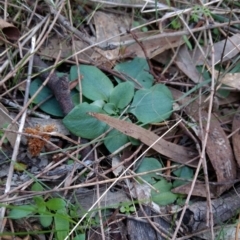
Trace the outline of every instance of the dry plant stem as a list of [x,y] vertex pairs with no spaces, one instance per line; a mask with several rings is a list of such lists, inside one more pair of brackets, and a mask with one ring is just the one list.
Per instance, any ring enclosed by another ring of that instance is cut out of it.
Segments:
[[[0,101],[8,106],[15,108],[21,111],[24,108],[19,105],[15,104],[15,103],[3,98],[4,99],[0,99]],[[39,117],[43,119],[49,119],[50,117],[51,116],[35,111],[31,110],[27,110],[27,114],[31,114],[35,116]]]
[[[91,45],[95,44],[94,43],[94,41],[89,38],[90,37],[85,36],[85,34],[79,31],[79,30],[72,26],[72,24],[64,17],[60,14],[59,13],[58,20],[61,24],[63,26],[68,30],[87,43]],[[56,16],[59,12],[52,6],[46,1],[44,1],[48,3],[46,4],[49,4],[50,10],[52,14]]]
[[[80,68],[78,67],[77,70],[78,81],[79,93],[79,102],[82,103],[82,88],[81,79]],[[69,14],[70,22],[71,26],[73,26],[72,15],[72,10],[70,1],[68,0],[67,3],[68,1]],[[74,39],[72,35],[71,36],[72,40],[72,44],[73,52],[76,52],[76,47]],[[74,56],[74,58],[76,63],[76,67],[77,66],[79,66],[79,61],[77,55]]]
[[[210,125],[212,108],[213,106],[214,86],[214,78],[212,75],[211,89],[209,105],[208,112],[208,117],[207,121],[205,134],[203,140],[202,146],[202,150],[198,166],[196,170],[192,184],[184,206],[180,217],[174,233],[172,239],[173,240],[175,240],[183,219],[183,217],[185,213],[188,206],[189,202],[191,196],[197,179],[200,169],[201,165],[206,166],[205,155],[207,142]],[[209,193],[209,182],[208,181],[207,174],[203,174],[205,175],[205,182],[207,179],[206,185],[208,185],[206,190],[208,191],[207,193],[208,201],[208,206],[212,214],[212,212],[211,201]],[[213,217],[211,214],[210,218],[211,222],[211,226],[212,238],[213,236],[213,225],[212,220],[213,222]],[[213,64],[214,62],[214,53],[213,44],[212,46],[212,58]],[[212,68],[214,68],[214,64],[213,65],[212,63]]]
[[[143,144],[141,144],[135,152],[129,157],[125,159],[123,160],[125,161],[123,161],[114,167],[111,168],[107,170],[103,173],[105,175],[113,171],[119,167],[123,165],[129,161],[135,156],[137,155],[142,148],[143,146]],[[95,177],[94,179],[91,179],[87,182],[92,182],[96,181]],[[101,159],[100,157],[99,161],[100,161],[105,158],[105,157]],[[109,156],[113,157],[114,155],[112,154]]]
[[133,38],[136,42],[141,48],[143,52],[149,66],[150,71],[150,75],[151,74],[153,75],[155,79],[158,79],[158,77],[155,73],[151,62],[148,55],[146,50],[144,46],[141,41],[139,41],[136,35],[132,30],[131,32],[130,32]]
[[[119,180],[118,178],[114,178],[112,179],[102,180],[97,182],[89,183],[85,183],[73,185],[73,186],[58,188],[53,189],[40,192],[38,192],[19,190],[19,189],[24,187],[24,188],[28,187],[31,183],[28,182],[23,184],[20,186],[10,191],[9,194],[17,193],[21,193],[21,195],[19,196],[15,196],[7,199],[3,199],[2,195],[0,199],[1,200],[0,203],[9,202],[9,203],[12,202],[16,201],[25,200],[34,196],[47,194],[52,193],[59,192],[67,190],[72,190],[81,188],[94,186],[97,184],[104,184],[111,183],[117,180]],[[152,171],[139,173],[134,175],[135,176],[129,175],[121,177],[121,180],[125,179],[129,179],[142,176],[147,174],[150,172],[155,172],[160,170],[155,170]],[[56,166],[51,164],[50,168],[54,168]],[[36,178],[40,177],[41,173],[36,176]],[[162,168],[161,170],[167,170],[167,168]],[[23,193],[27,194],[25,195],[27,196],[23,196]],[[44,170],[44,172],[46,172],[50,169],[47,169],[47,171]],[[185,179],[179,179],[182,180],[187,180]],[[62,160],[61,163],[63,162]]]
[[[19,149],[21,138],[21,134],[18,134],[16,138],[16,140],[14,148],[10,166],[8,175],[5,187],[5,191],[4,194],[8,194],[9,190],[10,192],[12,178],[14,169],[14,165],[15,165]],[[28,76],[27,80],[25,93],[24,100],[24,105],[27,103],[28,99],[30,84],[32,71],[33,65],[33,55],[29,62],[28,71]],[[19,127],[19,132],[22,132],[23,130],[27,114],[27,111],[25,110],[22,115]],[[2,207],[1,209],[0,218],[0,225],[1,227],[0,232],[2,232],[4,228],[4,225],[2,224],[2,220],[4,217],[6,209],[6,207]],[[32,38],[31,47],[31,54],[33,54],[35,47],[35,42],[36,38],[34,37]]]
[[[102,240],[105,240],[105,235],[104,231],[102,218],[101,207],[100,200],[98,203],[98,210],[99,208],[98,212],[100,223],[101,234]],[[95,172],[98,173],[99,166],[97,154],[96,148],[94,151],[95,163],[96,163],[95,166]],[[99,184],[96,185],[97,190],[96,188],[97,192],[97,196],[98,200],[100,196]],[[99,181],[98,174],[97,175],[97,181]]]
[[36,14],[36,9],[38,5],[38,0],[37,0],[34,5],[34,7],[31,13],[31,15],[29,19],[27,21],[27,26],[28,28],[30,24],[34,15]]
[[[22,46],[24,46],[29,40],[32,36],[36,34],[36,33],[46,20],[49,19],[47,15],[45,18],[43,18],[41,22],[31,30],[31,33],[27,35],[24,39],[22,43],[18,43]],[[20,66],[24,65],[27,61],[27,59],[25,63],[25,59],[24,59],[18,63],[15,67],[16,71],[14,72],[10,72],[8,77],[7,80],[15,74],[19,66]],[[8,66],[9,62],[9,60],[6,60],[2,65],[0,68],[0,73],[2,73],[4,69]],[[14,58],[19,52],[19,50],[16,50],[12,53],[12,57],[10,58]],[[6,76],[5,78],[0,81],[4,81],[2,80],[6,81]]]
[[[38,50],[43,42],[45,41],[55,24],[55,23],[57,20],[58,16],[60,13],[62,9],[64,4],[64,0],[63,0],[59,8],[59,12],[58,13],[53,20],[47,31],[44,36],[41,40],[36,48],[36,50]],[[5,78],[1,80],[0,85],[0,86],[4,83],[17,72],[18,68],[15,67],[15,70],[12,72],[8,74],[7,74]],[[26,60],[25,58],[24,61],[21,65],[19,64],[17,64],[17,67],[22,66],[23,66],[23,63],[25,64],[29,59],[30,57],[29,55]],[[51,68],[50,66],[47,70],[51,69]],[[54,65],[55,68],[57,64],[56,62],[56,65]]]
[[[214,240],[214,233],[213,226],[214,228],[213,211],[211,201],[210,192],[209,181],[207,168],[206,157],[205,158],[203,162],[203,166],[205,182],[207,194],[207,200],[209,215],[208,214],[207,224],[209,220],[210,221],[211,235],[212,240]],[[211,87],[211,91],[209,104],[208,119],[209,126],[210,126],[211,116],[213,104],[213,99],[215,91],[214,92],[215,86],[215,82],[214,75],[212,75]],[[213,43],[212,36],[210,31],[208,31],[209,38],[211,46],[212,58],[212,71],[214,71],[214,67],[215,57],[214,52],[215,52]],[[206,132],[208,131],[209,133],[209,127],[208,130],[206,128]],[[199,109],[201,109],[200,107]],[[200,119],[202,119],[201,117]],[[207,139],[206,140],[207,142]]]
[[66,238],[63,240],[67,240],[79,225],[87,215],[89,211],[91,211],[106,194],[117,182],[117,181],[121,179],[126,172],[140,159],[145,153],[163,137],[170,131],[178,125],[182,120],[180,120],[175,124],[165,133],[160,137],[150,146],[134,161],[123,171],[120,175],[106,190],[99,198],[98,201],[93,204],[92,207],[89,208],[88,212],[83,215],[83,216],[74,227],[70,232]]

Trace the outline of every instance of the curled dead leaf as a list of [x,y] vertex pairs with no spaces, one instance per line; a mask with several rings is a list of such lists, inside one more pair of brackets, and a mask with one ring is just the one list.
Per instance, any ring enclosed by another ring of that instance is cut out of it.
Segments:
[[9,23],[2,19],[0,19],[0,38],[1,36],[4,40],[6,38],[8,40],[13,41],[17,41],[19,39],[20,35],[20,31],[13,25]]

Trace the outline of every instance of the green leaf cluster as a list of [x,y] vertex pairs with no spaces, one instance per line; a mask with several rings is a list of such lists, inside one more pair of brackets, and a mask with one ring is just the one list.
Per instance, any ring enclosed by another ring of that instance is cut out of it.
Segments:
[[[104,73],[94,66],[83,65],[77,66],[72,66],[70,73],[70,81],[75,80],[77,77],[78,67],[82,77],[82,92],[84,97],[89,100],[76,106],[63,120],[64,125],[73,133],[78,136],[89,139],[94,139],[96,138],[108,130],[108,125],[94,118],[87,113],[91,112],[102,113],[117,117],[124,113],[126,114],[131,113],[137,118],[138,122],[145,124],[163,121],[169,117],[171,113],[173,99],[170,91],[165,85],[159,84],[152,86],[154,81],[153,77],[149,72],[149,67],[146,60],[141,58],[135,58],[134,60],[118,64],[113,68],[127,80],[123,82],[120,78],[114,77],[118,85],[114,86],[111,80]],[[130,141],[129,137],[115,130],[111,130],[105,138],[104,144],[110,152],[113,152],[125,144]],[[140,88],[139,90],[135,91],[135,88]],[[125,108],[129,106],[127,110]]]
[[[177,187],[186,183],[186,181],[182,180],[174,180],[173,183],[169,182],[165,179],[156,174],[156,171],[157,170],[161,173],[162,164],[157,159],[153,158],[147,158],[147,157],[142,159],[141,163],[138,167],[135,172],[138,173],[149,172],[144,175],[140,177],[143,179],[154,187],[157,191],[153,190],[151,190],[151,194],[152,200],[153,201],[159,205],[163,205],[162,206],[170,204],[182,198],[183,196],[179,194],[175,194],[171,192],[171,189]],[[180,178],[187,179],[192,179],[193,177],[193,169],[190,168],[186,166],[182,166],[184,167],[179,168],[173,172],[174,175]],[[154,172],[150,172],[154,170],[155,170]]]
[[[62,240],[68,235],[70,226],[71,219],[67,212],[67,208],[66,203],[63,199],[59,198],[52,198],[46,201],[40,196],[36,196],[32,199],[34,200],[34,204],[29,205],[15,206],[10,210],[8,217],[12,219],[19,219],[32,216],[39,217],[39,221],[41,225],[45,228],[49,227],[49,226],[54,223],[56,239]],[[35,183],[32,187],[31,191],[42,191],[43,187],[39,183]]]
[[[76,107],[63,119],[64,125],[73,133],[78,136],[89,139],[95,139],[103,133],[109,128],[106,124],[97,120],[87,113],[91,112],[107,114],[116,117],[118,117],[124,113],[126,115],[130,113],[136,117],[138,122],[144,125],[163,121],[171,115],[173,99],[171,93],[165,85],[159,84],[153,85],[154,81],[153,77],[149,72],[149,67],[146,59],[140,58],[136,58],[132,60],[117,64],[114,69],[126,80],[124,81],[116,77],[111,79],[95,66],[83,65],[70,67],[69,80],[72,81],[78,79],[78,69],[82,77],[81,84],[83,99],[83,103],[79,104],[79,86],[75,87],[71,92],[72,99]],[[40,109],[45,112],[54,116],[62,117],[63,113],[58,102],[54,96],[48,99],[52,94],[51,90],[45,85],[34,100],[34,104],[40,104]],[[126,136],[118,131],[113,130],[105,137],[104,144],[111,153],[131,140]],[[37,78],[30,84],[30,94],[32,97],[41,86],[43,82]],[[57,76],[62,76],[64,73],[57,72]],[[114,86],[114,79],[117,84]]]

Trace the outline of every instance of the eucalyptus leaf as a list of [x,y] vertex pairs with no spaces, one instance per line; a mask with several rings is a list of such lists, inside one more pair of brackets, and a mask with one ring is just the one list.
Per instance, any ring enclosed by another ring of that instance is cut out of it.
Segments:
[[[96,67],[94,66],[84,65],[80,65],[80,67],[79,67],[82,78],[81,82],[83,95],[89,99],[94,101],[97,100],[102,100],[107,101],[113,89],[113,85],[109,78],[101,71]],[[77,71],[77,66],[72,66],[70,70],[70,80],[74,80],[78,78]],[[75,87],[79,90],[79,86]]]
[[[145,58],[137,58],[139,57],[135,58],[131,61],[127,61],[123,63],[117,64],[114,69],[115,70],[119,72],[124,74],[123,76],[127,78],[127,80],[133,83],[134,83],[135,87],[140,88],[138,87],[149,88],[153,85],[154,80],[153,76],[150,74],[149,73],[149,67],[147,62]],[[118,79],[120,78],[115,77],[116,81],[121,82],[122,80]],[[135,82],[131,79],[133,79],[137,82]]]
[[89,103],[82,103],[75,107],[74,108],[63,120],[63,124],[68,128],[68,130],[78,136],[89,139],[93,139],[97,137],[103,133],[109,128],[107,124],[98,120],[95,118],[89,115],[88,112],[105,113],[102,109],[96,106],[88,104]]
[[114,104],[117,108],[122,109],[126,107],[130,102],[132,99],[134,95],[134,86],[132,83],[128,82],[122,82],[124,83],[119,83],[113,90],[110,96],[109,102]]
[[145,124],[147,123],[151,123],[160,122],[165,120],[169,118],[172,112],[173,97],[169,89],[164,85],[160,84],[155,84],[152,88],[148,89],[142,89],[137,91],[134,97],[133,101],[129,110],[129,112],[135,115],[139,121]]
[[[161,164],[157,159],[153,158],[144,158],[141,162],[141,163],[138,168],[137,167],[136,173],[139,173],[146,172],[159,169],[159,172],[161,172],[162,165]],[[156,179],[159,179],[160,177],[156,175],[155,171],[154,173],[149,173],[145,175],[141,176],[141,178],[142,178],[149,183],[152,184],[156,183]]]

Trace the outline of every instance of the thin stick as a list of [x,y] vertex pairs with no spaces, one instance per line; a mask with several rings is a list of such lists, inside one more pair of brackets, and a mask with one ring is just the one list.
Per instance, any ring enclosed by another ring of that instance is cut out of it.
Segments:
[[[4,193],[6,194],[10,191],[13,173],[14,172],[14,168],[16,161],[19,149],[21,138],[22,135],[19,133],[16,138],[15,144],[12,156],[12,158],[9,170],[8,177],[6,182],[5,191]],[[30,58],[28,70],[28,75],[27,80],[25,93],[24,100],[24,105],[27,103],[28,99],[30,85],[31,79],[32,70],[33,66],[33,54],[31,58]],[[27,114],[27,110],[24,110],[23,114],[22,115],[19,127],[19,132],[22,132],[23,130]],[[2,224],[2,221],[4,217],[6,209],[5,205],[4,207],[1,208],[0,217],[0,231],[1,233],[4,229],[4,224]],[[36,39],[34,35],[31,42],[31,49],[30,51],[32,55],[35,49],[35,41]]]

